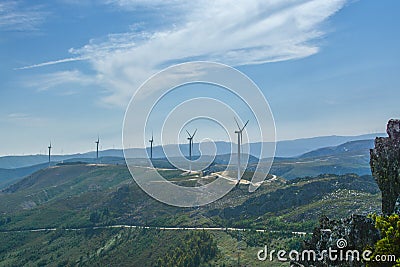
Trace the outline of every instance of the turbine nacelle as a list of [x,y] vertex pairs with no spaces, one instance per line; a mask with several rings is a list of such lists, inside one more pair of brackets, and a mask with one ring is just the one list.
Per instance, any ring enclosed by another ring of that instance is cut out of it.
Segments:
[[249,122],[249,121],[248,119],[246,123],[245,123],[243,127],[240,127],[238,121],[237,122],[236,118],[234,118],[237,126],[239,130],[234,132],[236,133],[240,133],[240,135],[245,128]]
[[191,140],[192,140],[195,135],[197,131],[197,128],[192,135],[191,133],[190,135],[189,131],[186,130],[187,133],[189,137],[186,139]]

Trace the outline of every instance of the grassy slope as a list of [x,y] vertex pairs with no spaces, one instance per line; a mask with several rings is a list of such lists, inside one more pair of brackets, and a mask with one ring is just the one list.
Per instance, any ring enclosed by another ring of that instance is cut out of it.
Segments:
[[[266,182],[254,193],[248,193],[247,186],[242,185],[236,188],[223,198],[207,206],[195,209],[187,209],[176,208],[157,202],[142,191],[134,182],[125,166],[70,165],[50,168],[36,173],[14,185],[0,194],[0,230],[41,228],[46,227],[88,227],[97,225],[124,224],[163,226],[204,226],[225,227],[229,226],[265,228],[269,230],[311,231],[316,222],[317,217],[323,214],[339,217],[354,212],[363,213],[379,210],[380,202],[378,189],[371,177],[325,175],[314,178],[299,179],[288,182],[280,178]],[[149,248],[157,248],[173,244],[176,235],[178,245],[181,232],[167,232],[157,233],[152,240],[147,239],[134,231],[129,235],[128,230],[108,229],[92,231],[70,232],[60,231],[48,233],[0,233],[5,241],[0,246],[1,266],[19,265],[25,261],[34,265],[58,263],[70,264],[77,263],[112,263],[112,259],[121,258],[121,266],[145,266],[133,264],[137,258],[143,262],[152,262],[158,258],[158,254],[149,254]],[[212,233],[221,253],[213,261],[215,265],[231,266],[237,259],[237,237],[231,234],[221,232]],[[275,242],[277,246],[286,247],[294,242],[290,236],[278,236],[267,239],[258,236],[259,242],[242,241],[242,262],[251,265],[256,264],[256,252],[267,242]],[[194,178],[182,176],[176,171],[162,171],[171,180]],[[103,247],[107,248],[97,256],[97,251]],[[161,249],[160,255],[165,255],[165,251]],[[144,254],[151,260],[145,261]],[[273,263],[278,267],[282,263]],[[68,257],[71,261],[65,262]]]

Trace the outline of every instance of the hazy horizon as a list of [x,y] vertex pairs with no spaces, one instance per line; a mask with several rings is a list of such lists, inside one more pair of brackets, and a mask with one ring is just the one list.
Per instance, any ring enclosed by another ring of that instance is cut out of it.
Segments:
[[[383,136],[381,135],[387,136],[386,132],[379,132],[375,133],[369,133],[357,135],[334,135],[316,136],[300,138],[282,140],[278,140],[275,142],[284,142],[289,141],[304,140],[317,138],[334,137],[360,137],[372,135]],[[54,146],[56,147],[54,143],[52,143],[52,156],[65,156],[79,154],[95,153],[96,149],[93,145],[93,149],[84,151],[77,151],[69,153],[53,153]],[[45,145],[46,148],[43,153],[39,153],[9,154],[0,154],[0,157],[13,156],[37,156],[42,155],[48,157],[48,149]],[[99,152],[103,151],[112,150],[123,150],[122,146],[118,147],[108,147],[104,148],[101,146],[99,146]],[[177,143],[171,144],[154,144],[153,146],[154,148],[162,146],[175,145]],[[145,149],[143,148],[149,149],[149,145],[145,147],[131,147],[128,149]],[[245,143],[242,145],[250,144],[261,143],[256,141],[255,142]],[[215,142],[222,142],[229,143],[229,141],[223,140],[218,140]],[[178,145],[187,145],[187,143],[178,143]],[[201,142],[194,142],[194,144],[198,144]],[[365,139],[356,139],[359,140],[367,140]],[[238,143],[232,142],[233,145]],[[102,140],[100,138],[100,145]]]

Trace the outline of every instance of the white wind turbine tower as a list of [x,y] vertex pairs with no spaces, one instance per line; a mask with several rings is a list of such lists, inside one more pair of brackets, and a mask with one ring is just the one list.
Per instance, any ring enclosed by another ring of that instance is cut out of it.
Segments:
[[192,164],[191,166],[192,156],[193,142],[193,138],[195,135],[197,131],[197,128],[192,135],[186,130],[187,133],[189,137],[187,138],[189,141],[189,158],[190,164],[189,169],[190,167],[190,173],[192,170]]
[[150,158],[152,161],[153,157],[153,143],[154,141],[153,134],[152,132],[152,136],[150,140],[149,139],[150,145]]
[[238,122],[237,122],[236,118],[234,118],[236,123],[238,127],[238,130],[234,132],[238,135],[238,149],[237,153],[238,157],[237,168],[237,184],[239,184],[241,178],[240,161],[241,147],[242,137],[242,133],[244,129],[247,125],[249,121],[249,120],[246,122],[242,128],[240,127]]
[[99,142],[100,144],[99,135],[97,141],[95,141],[96,145],[96,160],[98,164],[99,162]]
[[52,148],[51,141],[48,147],[48,162],[50,168],[51,160],[51,150]]

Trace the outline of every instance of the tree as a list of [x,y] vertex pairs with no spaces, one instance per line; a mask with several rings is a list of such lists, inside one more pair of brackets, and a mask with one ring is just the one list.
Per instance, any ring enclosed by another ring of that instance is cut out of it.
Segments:
[[[400,267],[400,218],[398,214],[393,214],[389,216],[378,216],[374,215],[372,216],[375,221],[375,226],[380,231],[382,239],[381,239],[375,244],[373,253],[370,262],[366,265],[370,267],[375,266],[393,266]],[[382,255],[388,256],[393,254],[397,259],[396,263],[392,262],[384,262],[386,263],[375,261],[379,259]]]

